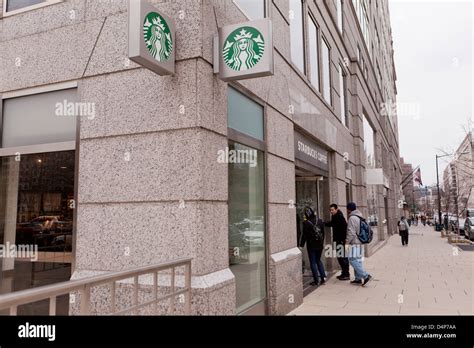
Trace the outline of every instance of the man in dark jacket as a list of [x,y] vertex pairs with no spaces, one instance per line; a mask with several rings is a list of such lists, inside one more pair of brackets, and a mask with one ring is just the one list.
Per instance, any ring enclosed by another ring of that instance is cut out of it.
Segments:
[[333,233],[333,240],[335,244],[336,248],[337,258],[339,264],[341,268],[341,274],[336,278],[343,281],[346,280],[350,280],[349,265],[348,259],[345,255],[345,245],[347,230],[347,223],[345,217],[336,204],[330,204],[331,222],[326,222],[324,226],[332,227]]
[[[302,235],[300,247],[302,247],[306,244],[314,281],[310,285],[321,285],[325,283],[326,274],[321,259],[324,246],[324,222],[320,219],[317,218],[314,212],[310,207],[306,207],[304,210],[303,235]],[[320,277],[322,281],[318,281]],[[319,272],[319,278],[318,275],[318,270]]]

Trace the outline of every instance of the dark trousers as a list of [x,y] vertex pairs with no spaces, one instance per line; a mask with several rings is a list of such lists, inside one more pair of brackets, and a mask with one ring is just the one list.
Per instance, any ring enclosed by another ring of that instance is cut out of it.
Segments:
[[[343,257],[337,257],[337,260],[341,268],[341,276],[350,276],[349,269],[349,261],[347,257],[341,256]],[[337,242],[336,240],[336,252],[339,252],[340,250],[344,251],[344,256],[345,254],[345,243],[343,242]]]
[[408,235],[409,237],[408,231],[400,231],[400,233],[402,245],[408,245]]
[[[309,258],[314,281],[317,283],[319,282],[319,278],[320,276],[322,278],[326,278],[326,276],[323,264],[321,260],[322,253],[323,249],[307,249]],[[318,278],[318,270],[319,272],[319,276]]]

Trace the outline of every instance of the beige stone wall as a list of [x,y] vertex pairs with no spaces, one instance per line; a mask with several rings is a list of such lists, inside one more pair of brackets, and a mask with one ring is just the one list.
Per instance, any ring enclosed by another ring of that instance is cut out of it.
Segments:
[[[247,20],[231,1],[211,0],[150,1],[176,21],[176,75],[160,77],[127,59],[127,0],[68,0],[58,4],[0,19],[0,93],[35,86],[78,80],[81,101],[96,103],[96,117],[92,120],[80,119],[77,233],[74,278],[136,266],[157,263],[179,257],[192,257],[194,312],[200,314],[235,313],[235,283],[228,265],[227,188],[227,165],[217,163],[216,153],[227,146],[227,86],[212,73],[212,41],[218,27]],[[349,63],[349,129],[340,122],[338,63],[356,56],[357,42],[361,42],[357,21],[350,6],[344,6],[345,29],[342,38],[337,31],[332,2],[308,2],[308,6],[332,48],[331,65],[333,106],[328,105],[314,89],[310,88],[308,79],[291,64],[288,0],[269,0],[269,13],[273,21],[275,76],[237,82],[232,84],[265,104],[267,185],[268,285],[268,308],[270,314],[286,314],[302,302],[301,254],[296,247],[296,216],[288,202],[295,200],[294,129],[303,129],[330,151],[331,163],[328,198],[343,207],[346,203],[345,186],[346,178],[344,156],[352,165],[353,198],[366,213],[362,121],[363,112],[371,119],[377,133],[389,144],[393,165],[399,169],[397,135],[379,116],[380,98],[373,98],[376,81],[371,69],[368,81],[364,79],[357,63]],[[15,66],[15,58],[21,58],[21,66]],[[393,192],[391,202],[398,200]],[[391,218],[397,215],[391,208]]]

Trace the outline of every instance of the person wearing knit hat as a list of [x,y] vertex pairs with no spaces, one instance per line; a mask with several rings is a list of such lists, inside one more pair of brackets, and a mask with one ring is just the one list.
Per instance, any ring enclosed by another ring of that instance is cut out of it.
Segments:
[[355,278],[350,284],[360,284],[364,287],[373,277],[364,270],[362,258],[363,250],[362,244],[359,238],[361,219],[364,219],[362,213],[357,208],[356,204],[352,202],[347,204],[348,222],[346,242],[350,249],[348,257],[350,265],[354,268]]

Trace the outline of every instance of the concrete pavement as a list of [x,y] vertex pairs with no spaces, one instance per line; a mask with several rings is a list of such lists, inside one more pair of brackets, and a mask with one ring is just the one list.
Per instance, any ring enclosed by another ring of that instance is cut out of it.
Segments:
[[[352,285],[347,281],[339,281],[333,276],[328,282],[304,298],[303,304],[288,315],[419,315],[474,315],[473,285],[474,261],[474,251],[464,251],[452,246],[430,226],[411,227],[408,247],[402,247],[399,235],[395,235],[390,238],[385,246],[364,261],[367,271],[375,278],[364,287]],[[353,270],[351,266],[350,273],[353,280]]]

